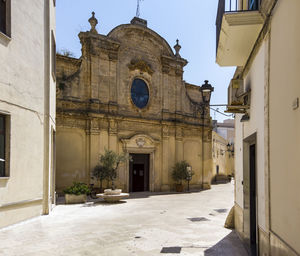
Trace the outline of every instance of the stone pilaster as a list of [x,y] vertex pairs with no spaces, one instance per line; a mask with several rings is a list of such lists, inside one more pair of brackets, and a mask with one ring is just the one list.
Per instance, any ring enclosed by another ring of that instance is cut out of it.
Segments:
[[164,191],[168,191],[170,190],[169,179],[169,168],[170,168],[168,159],[169,157],[169,126],[165,124],[162,127],[162,159],[162,175],[161,180],[162,178],[162,183],[161,190]]
[[117,134],[118,130],[117,125],[117,121],[114,119],[109,119],[109,139],[108,143],[109,145],[109,149],[112,150],[117,153],[118,151],[118,145]]

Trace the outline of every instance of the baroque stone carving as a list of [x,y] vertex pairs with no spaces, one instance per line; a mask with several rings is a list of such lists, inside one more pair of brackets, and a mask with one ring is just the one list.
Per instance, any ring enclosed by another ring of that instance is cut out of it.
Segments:
[[154,71],[145,61],[141,60],[132,60],[130,64],[129,63],[128,67],[131,71],[135,70],[139,70],[143,72],[146,72],[151,75],[155,72]]
[[145,139],[141,138],[137,138],[136,141],[137,146],[140,148],[144,146],[146,142]]

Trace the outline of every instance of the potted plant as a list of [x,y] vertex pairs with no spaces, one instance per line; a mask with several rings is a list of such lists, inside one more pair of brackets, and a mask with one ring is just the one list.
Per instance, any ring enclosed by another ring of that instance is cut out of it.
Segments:
[[78,203],[82,203],[86,202],[87,198],[87,194],[91,193],[90,192],[90,190],[88,186],[84,183],[77,182],[73,182],[73,185],[69,187],[64,190],[65,196],[65,200],[66,204]]
[[95,166],[92,173],[94,177],[98,180],[100,185],[100,189],[99,189],[102,194],[103,191],[103,181],[108,179],[108,172],[107,167],[106,169],[103,165],[99,164]]
[[177,192],[183,192],[183,181],[187,179],[188,174],[187,171],[187,167],[190,165],[185,161],[179,161],[181,162],[177,162],[172,169],[172,177],[175,182],[175,188]]
[[130,160],[130,156],[126,153],[118,154],[114,151],[105,149],[105,150],[104,154],[100,155],[100,160],[101,172],[103,172],[103,177],[104,177],[109,181],[111,181],[111,190],[104,191],[104,193],[108,192],[109,193],[116,194],[116,193],[120,194],[122,190],[118,189],[119,190],[115,189],[115,180],[117,177],[117,171],[120,163],[127,161],[125,160]]

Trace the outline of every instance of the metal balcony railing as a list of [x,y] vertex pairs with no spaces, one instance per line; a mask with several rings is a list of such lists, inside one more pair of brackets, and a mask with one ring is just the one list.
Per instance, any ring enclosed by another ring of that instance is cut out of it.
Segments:
[[216,47],[218,50],[218,46],[223,17],[224,13],[229,12],[238,12],[255,11],[259,10],[259,5],[260,7],[261,0],[219,0],[217,15],[216,24]]

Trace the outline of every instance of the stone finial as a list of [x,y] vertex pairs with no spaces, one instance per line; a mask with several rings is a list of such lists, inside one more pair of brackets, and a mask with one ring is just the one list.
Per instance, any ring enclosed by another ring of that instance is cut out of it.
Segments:
[[88,20],[91,26],[91,28],[90,32],[97,34],[98,34],[97,29],[96,31],[96,27],[98,23],[98,21],[95,17],[95,12],[92,12],[92,17]]
[[180,58],[181,57],[179,53],[181,48],[180,44],[179,46],[179,41],[177,38],[176,43],[175,47],[174,45],[175,52],[176,50],[175,56]]

